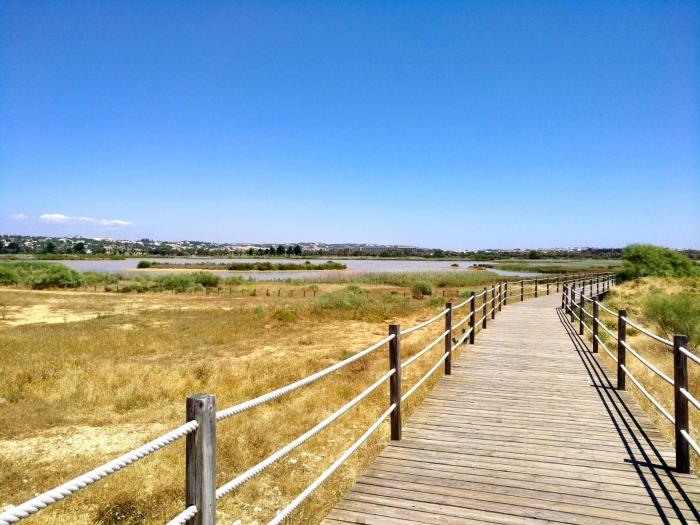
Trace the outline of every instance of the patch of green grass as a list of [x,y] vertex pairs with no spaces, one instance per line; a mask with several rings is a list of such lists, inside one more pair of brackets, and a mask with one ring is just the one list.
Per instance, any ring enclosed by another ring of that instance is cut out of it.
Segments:
[[655,292],[644,301],[643,311],[645,316],[656,321],[667,337],[671,337],[674,334],[684,334],[688,336],[689,343],[694,346],[700,341],[700,295],[683,292],[673,295],[667,295],[660,292]]

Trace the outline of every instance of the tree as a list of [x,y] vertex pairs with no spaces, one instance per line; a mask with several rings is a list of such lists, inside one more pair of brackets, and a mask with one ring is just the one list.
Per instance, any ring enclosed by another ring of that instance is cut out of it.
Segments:
[[298,244],[296,244],[293,249],[293,251],[294,255],[301,256],[303,252],[302,247]]
[[48,254],[55,253],[56,248],[54,243],[52,241],[48,241],[45,246],[44,251]]
[[284,255],[285,253],[285,246],[281,244],[277,246],[277,250],[276,251],[277,255]]
[[286,254],[289,255],[293,255],[294,251],[294,247],[292,245],[288,245],[286,249]]
[[73,252],[76,253],[84,253],[85,247],[84,241],[83,243],[82,241],[77,243],[73,246]]
[[672,277],[685,277],[698,275],[699,271],[697,265],[682,253],[670,249],[647,244],[634,244],[626,247],[622,252],[623,265],[617,274],[624,280],[641,278],[647,276]]
[[11,241],[8,245],[8,252],[16,254],[20,252],[20,245],[15,241]]

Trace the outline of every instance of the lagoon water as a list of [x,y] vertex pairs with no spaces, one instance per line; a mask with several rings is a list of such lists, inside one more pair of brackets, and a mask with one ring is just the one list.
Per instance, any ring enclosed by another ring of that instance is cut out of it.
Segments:
[[[313,258],[308,260],[312,263],[317,264],[332,260],[345,263],[347,270],[277,271],[217,271],[216,273],[222,276],[236,275],[255,280],[306,279],[313,279],[320,280],[338,275],[343,275],[391,272],[464,271],[478,262],[461,260],[412,260],[374,259]],[[161,273],[169,271],[165,269],[136,269],[138,262],[148,258],[140,257],[121,260],[73,260],[57,261],[71,268],[82,271],[112,272],[126,274],[157,272]],[[159,262],[180,264],[187,263],[214,263],[280,261],[280,259],[250,258],[240,259],[214,258],[195,258],[175,257],[151,259]],[[501,275],[535,275],[527,272],[513,272],[498,270],[490,270]],[[294,262],[302,262],[307,259],[290,259]],[[457,268],[450,266],[455,263],[459,264]]]

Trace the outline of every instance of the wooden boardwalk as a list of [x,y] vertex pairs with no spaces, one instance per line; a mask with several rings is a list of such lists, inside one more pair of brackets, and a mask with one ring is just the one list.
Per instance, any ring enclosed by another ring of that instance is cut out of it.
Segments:
[[529,524],[533,523],[616,524],[698,523],[700,516],[696,508],[700,499],[700,483],[696,477],[673,472],[674,451],[627,393],[616,391],[613,377],[570,329],[558,309],[561,298],[555,295],[510,305],[476,338],[476,344],[457,352],[451,376],[443,377],[405,425],[402,440],[389,445],[323,522],[327,524],[355,523],[374,524]]

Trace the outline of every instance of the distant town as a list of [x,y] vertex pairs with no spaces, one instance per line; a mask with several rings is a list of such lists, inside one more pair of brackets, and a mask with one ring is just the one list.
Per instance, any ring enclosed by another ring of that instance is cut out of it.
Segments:
[[[201,241],[161,241],[149,239],[131,240],[122,240],[106,238],[26,236],[22,235],[0,235],[0,255],[31,255],[43,258],[88,257],[109,257],[120,258],[130,256],[213,256],[226,257],[259,256],[356,257],[376,257],[465,258],[475,260],[486,260],[510,258],[524,259],[561,258],[579,259],[584,258],[619,258],[622,248],[599,248],[587,247],[565,248],[525,248],[470,250],[448,250],[410,246],[349,243],[333,243],[303,242],[280,244],[220,243]],[[681,250],[693,258],[700,258],[700,250]]]

